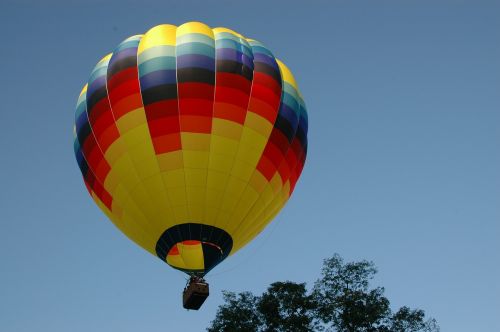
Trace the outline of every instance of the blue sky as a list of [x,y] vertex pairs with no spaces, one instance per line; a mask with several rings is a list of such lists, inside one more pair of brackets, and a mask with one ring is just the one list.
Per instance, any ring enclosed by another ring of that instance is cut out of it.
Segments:
[[[0,331],[201,331],[208,325],[221,301],[221,290],[262,292],[272,281],[287,280],[312,283],[318,276],[322,261],[336,252],[349,260],[372,259],[380,270],[374,284],[384,286],[394,309],[402,305],[421,308],[437,319],[443,331],[499,331],[500,281],[500,170],[500,3],[496,1],[229,1],[56,1],[4,0],[0,5],[0,27],[4,33],[1,56],[1,143],[0,202]],[[162,23],[180,24],[195,19],[213,26],[226,26],[264,43],[293,70],[307,104],[310,118],[309,153],[304,172],[288,205],[259,238],[208,274],[212,294],[200,312],[187,312],[180,306],[185,277],[133,244],[111,224],[88,197],[72,151],[72,124],[77,96],[96,62],[124,39]]]

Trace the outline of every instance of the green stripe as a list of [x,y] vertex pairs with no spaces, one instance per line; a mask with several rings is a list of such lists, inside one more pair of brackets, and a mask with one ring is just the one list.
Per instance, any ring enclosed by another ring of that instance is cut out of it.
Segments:
[[147,49],[138,55],[138,64],[140,64],[149,60],[159,57],[175,57],[175,46],[165,45],[158,45],[160,46],[155,46]]
[[192,42],[194,43],[190,43],[179,45],[177,46],[176,51],[176,55],[178,56],[195,54],[209,56],[207,57],[215,58],[215,49],[213,46],[209,46],[205,44],[196,42]]
[[149,73],[160,70],[176,70],[176,58],[171,56],[163,56],[152,59],[140,64],[138,67],[139,76],[141,77]]

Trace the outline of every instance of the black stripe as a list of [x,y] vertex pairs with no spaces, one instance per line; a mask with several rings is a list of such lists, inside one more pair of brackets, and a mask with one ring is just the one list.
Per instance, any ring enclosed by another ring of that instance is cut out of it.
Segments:
[[171,99],[177,99],[177,84],[163,84],[141,91],[144,105],[148,105],[158,101],[166,100]]
[[79,164],[79,167],[84,178],[85,177],[86,177],[88,170],[89,172],[89,167],[86,161],[83,157],[83,153],[82,156],[81,162],[77,163]]
[[100,101],[104,98],[107,98],[107,90],[105,85],[93,91],[92,95],[87,95],[86,104],[87,102],[87,111],[89,115],[92,111],[92,108]]
[[177,77],[178,83],[182,83],[195,82],[205,83],[213,85],[215,84],[215,71],[209,70],[202,68],[182,68],[177,70]]
[[287,138],[289,143],[291,143],[295,134],[295,130],[287,119],[279,114],[278,114],[277,118],[275,122],[274,127],[279,129]]
[[85,122],[80,128],[77,132],[77,137],[79,141],[79,143],[83,154],[83,149],[84,143],[87,138],[91,133],[91,128],[89,123],[87,122]]
[[305,131],[299,125],[299,129],[298,127],[296,134],[296,137],[302,146],[307,145],[307,138],[305,134]]
[[247,80],[252,81],[253,77],[253,70],[249,67],[239,62],[230,60],[217,60],[216,69],[217,72],[225,72],[229,73],[238,74],[246,78]]
[[112,65],[108,67],[107,74],[108,79],[120,71],[131,67],[136,67],[137,65],[137,60],[136,56],[129,56],[112,63]]
[[274,68],[265,63],[256,61],[254,63],[254,71],[264,73],[274,78],[274,79],[280,86],[282,85],[282,81],[280,72]]

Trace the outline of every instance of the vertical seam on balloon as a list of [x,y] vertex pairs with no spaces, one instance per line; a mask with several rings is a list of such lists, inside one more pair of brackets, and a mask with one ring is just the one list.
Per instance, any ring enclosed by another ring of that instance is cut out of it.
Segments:
[[[261,216],[262,217],[266,210],[278,200],[282,199],[280,195],[285,185],[286,181],[283,180],[282,187],[269,203],[268,203],[263,207],[262,211],[258,214],[254,220],[258,220]],[[296,135],[298,127],[300,120],[300,113],[296,128],[295,127],[294,135],[285,152],[281,161],[272,177],[274,177],[278,172],[279,175],[279,168],[286,160],[286,156]],[[282,73],[282,68],[278,65],[282,79],[282,97],[286,94],[284,87],[285,82]],[[283,98],[281,98],[280,103],[278,110],[278,116],[283,103]],[[297,97],[298,95],[298,88],[291,87],[295,90]],[[297,104],[299,107],[299,113],[300,111],[300,105],[297,99]],[[243,230],[248,230],[250,226],[245,227],[247,228],[243,228]],[[250,228],[254,231],[258,228]],[[276,129],[273,125],[273,131]]]
[[[228,174],[228,178],[224,188],[224,191],[222,197],[223,199],[226,195],[229,182],[232,177],[233,177],[232,173],[240,147],[241,141],[241,135],[243,135],[244,124],[249,111],[250,99],[251,99],[254,82],[255,65],[252,69],[252,80],[249,94],[247,103],[247,107],[245,115],[245,120],[242,126],[242,132],[240,136],[240,139],[238,143],[238,148],[235,155],[234,154],[231,169]],[[240,45],[245,46],[242,42],[244,39],[250,47],[249,46],[249,50],[252,54],[252,63],[254,59],[253,51],[247,40],[242,36],[237,36],[240,40]],[[215,216],[214,226],[217,227],[217,223],[219,215],[221,211],[221,207],[219,204],[219,208],[217,211],[216,218]],[[228,220],[224,224],[225,227],[228,223]],[[222,226],[218,228],[224,229]],[[235,241],[233,238],[233,243]],[[240,201],[238,200],[237,204]],[[232,237],[232,234],[229,235]],[[247,184],[248,187],[248,181]],[[240,198],[241,201],[241,195]]]
[[[179,137],[181,146],[181,150],[180,148],[183,163],[184,183],[184,188],[186,207],[187,213],[189,218],[191,218],[191,215],[189,203],[187,191],[187,184],[186,169],[184,161],[184,151],[182,141],[182,134],[181,119],[180,121],[181,115],[180,102],[179,89],[178,74],[177,51],[177,32],[178,26],[176,29],[176,34],[174,51],[175,59],[175,74],[176,80],[177,98],[177,102],[179,129]],[[189,226],[189,235],[191,238],[191,231]],[[185,262],[182,255],[180,255],[186,267]],[[182,235],[181,238],[182,240]]]
[[[109,108],[111,114],[113,118],[114,123],[120,136],[119,140],[122,135],[116,123],[116,118],[114,114],[109,95],[108,84],[108,78],[109,60],[106,68],[105,84],[106,94],[106,98]],[[144,219],[147,220],[150,227],[152,226],[149,220],[142,207],[136,204],[132,196],[132,192],[137,186],[137,185],[133,188],[129,189],[124,187],[125,191],[126,191],[129,198],[134,204],[137,208],[139,212],[143,215]],[[132,159],[128,152],[125,152],[126,155],[133,167],[133,169],[138,179],[140,180],[139,174],[135,164]],[[142,227],[141,223],[135,222],[139,229],[145,234],[146,234]],[[114,51],[112,51],[110,59],[115,55]],[[142,184],[139,180],[139,185]],[[149,194],[146,190],[146,192],[149,197]],[[119,46],[122,44],[120,42]],[[148,237],[146,235],[145,239]],[[119,143],[122,144],[124,143]]]
[[[238,225],[233,231],[232,237],[233,235],[236,239],[236,236],[237,232],[242,225],[245,220],[250,213],[257,202],[261,196],[260,194],[259,196],[255,201],[250,207],[247,213],[243,217],[238,224]],[[269,140],[270,137],[274,128],[274,125],[278,116],[282,101],[283,93],[283,78],[281,74],[281,70],[280,69],[281,86],[280,101],[279,101],[276,113],[276,117],[273,124],[271,125],[273,126],[269,135],[267,139]],[[258,164],[258,160],[255,168],[246,185],[244,191],[248,187],[251,179],[256,172],[259,172],[257,168]],[[259,159],[260,161],[260,159],[264,153],[267,142],[266,143],[262,151],[261,155]],[[272,54],[272,59],[276,62],[276,58]],[[237,204],[241,201],[241,196],[240,199]],[[235,240],[232,241],[236,242]]]
[[[205,195],[205,202],[203,202],[203,206],[204,220],[206,223],[207,215],[207,211],[208,207],[206,203],[208,196],[208,177],[211,157],[212,137],[213,134],[214,116],[216,98],[217,80],[217,50],[216,39],[214,29],[210,28],[212,32],[213,36],[214,60],[214,89],[212,105],[211,126],[211,132],[209,135],[210,142],[208,152],[208,158],[206,168],[206,172]],[[200,232],[200,239],[202,233],[203,225],[201,223]],[[210,230],[210,235],[209,239],[211,240],[211,236],[213,231],[213,229]]]
[[[85,112],[90,130],[91,133],[95,141],[97,146],[106,162],[108,162],[105,158],[105,154],[100,146],[92,126],[89,116],[88,111],[87,99],[88,89],[85,93]],[[104,182],[95,175],[95,171],[93,171],[95,179],[99,182],[104,189],[105,189]],[[108,66],[106,64],[106,78],[105,83],[106,81],[105,89],[106,87],[106,96],[108,99],[107,80],[107,68]],[[82,148],[82,154],[83,156],[86,160],[90,170],[92,168],[88,162],[83,150],[83,145]],[[141,230],[143,234],[142,233],[142,238],[143,242],[147,242],[144,240],[146,239],[145,234],[143,230]],[[110,212],[113,213],[112,209],[110,209]],[[130,192],[129,194],[127,190],[127,193],[130,197]],[[112,201],[116,203],[115,199]],[[112,198],[111,193],[109,193]],[[93,69],[92,74],[94,71]],[[111,169],[111,164],[110,167]]]
[[[174,213],[172,204],[170,201],[164,178],[163,178],[161,169],[152,139],[151,133],[148,124],[147,128],[153,149],[154,156],[157,163],[162,184],[165,194],[167,201],[173,213]],[[142,39],[144,35],[141,35],[141,38],[137,46],[136,57],[136,63],[137,77],[139,88],[139,95],[146,120],[147,121],[146,111],[142,94],[142,90],[141,85],[139,74],[139,54],[138,50],[139,44]],[[167,247],[167,245],[161,236],[164,233],[162,232],[159,237],[155,244],[155,247],[158,243],[158,241],[162,241],[160,242]],[[133,166],[137,173],[138,173],[134,163],[132,162]],[[168,254],[166,252],[165,263],[167,259]],[[169,236],[172,240],[174,239]],[[175,213],[174,216],[175,218]],[[167,228],[168,230],[168,225]]]
[[[107,191],[104,186],[104,184],[95,174],[95,172],[91,166],[85,154],[83,149],[83,145],[78,136],[78,132],[76,130],[76,123],[77,119],[75,116],[75,130],[74,135],[75,139],[78,143],[82,157],[85,161],[88,167],[88,171],[92,174],[95,180]],[[94,138],[94,140],[96,139],[92,130],[92,126],[91,126],[87,111],[87,104],[86,99],[87,95],[87,91],[85,91],[85,113],[87,120],[87,122]],[[94,189],[95,188],[89,187],[96,197],[104,204],[101,199],[97,195]],[[84,180],[85,182],[85,176],[82,174]],[[112,215],[112,209],[109,209]],[[75,152],[75,157],[76,155],[76,150]],[[119,204],[115,202],[117,204],[120,206]],[[97,140],[96,143],[97,145]],[[92,193],[91,196],[92,198]]]

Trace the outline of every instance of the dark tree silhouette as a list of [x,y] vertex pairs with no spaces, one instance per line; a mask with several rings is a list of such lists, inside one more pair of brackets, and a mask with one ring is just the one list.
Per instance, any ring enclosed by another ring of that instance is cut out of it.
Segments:
[[313,289],[308,293],[305,283],[283,282],[274,282],[260,297],[247,292],[240,293],[224,292],[224,303],[218,309],[216,316],[207,331],[211,332],[220,331],[232,332],[233,331],[279,332],[298,331],[377,332],[439,332],[439,327],[434,319],[425,319],[425,311],[404,306],[394,313],[390,310],[390,302],[384,295],[384,287],[369,288],[369,282],[377,272],[373,263],[366,261],[344,263],[341,257],[336,254],[332,258],[324,260],[321,276],[315,283]]

